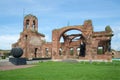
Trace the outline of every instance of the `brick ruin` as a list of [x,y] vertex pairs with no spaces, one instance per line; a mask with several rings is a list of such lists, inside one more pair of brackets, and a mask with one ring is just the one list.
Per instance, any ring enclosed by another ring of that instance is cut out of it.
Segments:
[[[86,20],[83,25],[72,26],[68,26],[58,29],[54,29],[52,32],[52,42],[46,42],[45,39],[45,35],[38,32],[38,21],[37,17],[30,14],[24,17],[24,23],[23,21],[24,26],[23,28],[23,32],[20,33],[20,37],[17,43],[12,44],[12,47],[20,47],[23,49],[24,53],[22,57],[29,58],[27,59],[40,58],[44,58],[61,59],[73,59],[90,60],[111,60],[112,56],[111,51],[111,39],[113,35],[113,33],[110,27],[111,26],[106,26],[105,31],[98,32],[94,32],[93,30],[92,21],[90,20]],[[81,32],[78,34],[74,33],[70,35],[69,35],[65,33],[71,30],[76,30]],[[63,42],[60,42],[61,37],[63,37]],[[100,52],[102,53],[99,53]]]

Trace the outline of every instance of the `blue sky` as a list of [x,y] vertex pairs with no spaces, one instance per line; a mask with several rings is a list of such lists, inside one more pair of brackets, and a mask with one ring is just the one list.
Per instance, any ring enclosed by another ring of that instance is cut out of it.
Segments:
[[16,42],[18,40],[20,33],[23,29],[23,16],[28,14],[32,14],[38,17],[39,27],[39,32],[44,34],[46,35],[46,39],[47,41],[51,41],[52,35],[52,30],[56,28],[60,28],[66,26],[68,26],[67,25],[69,21],[69,25],[82,25],[84,21],[84,20],[91,19],[93,23],[94,31],[103,31],[105,28],[105,26],[110,25],[114,32],[114,36],[112,39],[112,48],[118,50],[120,50],[120,44],[119,46],[120,40],[120,0],[1,0],[0,3],[0,49],[11,49],[11,44]]

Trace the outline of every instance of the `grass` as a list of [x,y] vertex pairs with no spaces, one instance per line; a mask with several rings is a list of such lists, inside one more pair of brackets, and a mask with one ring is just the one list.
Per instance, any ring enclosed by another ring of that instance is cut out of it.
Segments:
[[72,63],[64,62],[41,62],[35,65],[38,65],[30,68],[20,69],[5,71],[0,71],[0,80],[120,80],[120,61],[115,61],[112,63],[98,62],[94,62],[91,64],[87,62]]

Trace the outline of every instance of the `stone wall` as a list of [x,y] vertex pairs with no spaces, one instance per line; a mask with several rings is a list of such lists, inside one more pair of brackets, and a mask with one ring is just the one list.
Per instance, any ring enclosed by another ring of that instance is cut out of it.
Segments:
[[[87,20],[82,24],[84,25],[68,26],[58,29],[56,29],[52,31],[52,42],[46,42],[45,39],[45,35],[38,32],[38,21],[37,17],[30,14],[24,17],[24,23],[23,21],[24,27],[23,25],[23,30],[20,34],[20,38],[19,38],[18,42],[15,43],[11,46],[14,47],[20,47],[23,49],[24,53],[22,57],[29,58],[27,59],[38,58],[44,58],[61,59],[66,59],[70,58],[75,59],[83,59],[87,60],[96,59],[107,59],[105,60],[111,59],[111,56],[113,55],[110,54],[111,50],[110,51],[111,45],[111,39],[113,35],[112,33],[112,29],[108,25],[105,29],[105,31],[98,32],[94,32],[92,22],[91,20]],[[66,34],[67,31],[71,31],[69,30],[77,30],[81,32],[83,32],[78,34],[74,33],[70,35]],[[101,47],[103,52],[102,54],[98,54],[98,48]],[[60,38],[63,37],[64,41],[63,43],[60,42]],[[76,37],[80,37],[79,39],[74,41],[74,40]]]

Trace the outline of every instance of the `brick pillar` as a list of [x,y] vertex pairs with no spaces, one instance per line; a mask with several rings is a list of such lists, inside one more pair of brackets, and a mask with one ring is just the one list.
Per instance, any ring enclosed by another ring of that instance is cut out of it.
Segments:
[[88,59],[91,59],[95,57],[96,54],[97,56],[97,52],[98,42],[99,41],[95,40],[90,41],[92,42],[86,43],[86,56],[84,56]]
[[77,52],[77,48],[75,46],[74,48],[74,52],[73,56],[76,57]]
[[93,41],[92,43],[91,50],[91,59],[94,59],[95,58],[97,54],[98,44],[99,41],[95,40],[97,41]]
[[55,59],[59,57],[59,41],[58,36],[59,38],[58,30],[53,30],[52,33],[52,59]]
[[49,48],[49,54],[50,52],[49,57],[52,57],[52,50],[53,49]]
[[45,56],[45,47],[43,47],[42,50],[41,55],[43,59]]

